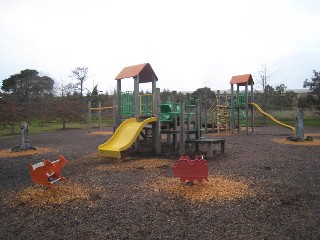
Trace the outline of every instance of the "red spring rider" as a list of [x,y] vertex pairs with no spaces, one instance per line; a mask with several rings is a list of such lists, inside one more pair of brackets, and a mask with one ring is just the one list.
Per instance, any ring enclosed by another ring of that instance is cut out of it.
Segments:
[[60,155],[58,160],[52,162],[49,160],[43,160],[43,161],[33,165],[29,163],[29,169],[32,180],[34,182],[41,185],[48,187],[53,187],[56,182],[64,180],[65,178],[61,176],[61,169],[66,165],[67,161],[64,157]]
[[174,177],[179,177],[181,182],[189,182],[194,183],[192,182],[197,181],[201,182],[204,180],[208,181],[208,166],[207,162],[202,155],[200,159],[196,155],[194,160],[191,160],[188,156],[184,155],[182,155],[175,164],[173,168]]

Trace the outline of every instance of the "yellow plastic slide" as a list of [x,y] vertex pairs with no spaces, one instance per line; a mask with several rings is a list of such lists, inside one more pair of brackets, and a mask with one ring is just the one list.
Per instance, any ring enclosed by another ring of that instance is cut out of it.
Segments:
[[139,135],[140,132],[142,131],[143,127],[149,123],[157,121],[157,117],[150,117],[140,122],[135,118],[131,118],[124,121],[118,128],[111,138],[106,142],[100,145],[99,145],[98,149],[100,154],[104,156],[110,157],[121,158],[121,154],[120,152],[125,150],[129,148],[135,141]]
[[267,117],[274,122],[279,125],[290,129],[294,131],[295,133],[295,127],[285,124],[281,122],[276,119],[271,115],[262,110],[262,109],[258,104],[254,103],[250,103],[250,105],[256,108],[259,112]]

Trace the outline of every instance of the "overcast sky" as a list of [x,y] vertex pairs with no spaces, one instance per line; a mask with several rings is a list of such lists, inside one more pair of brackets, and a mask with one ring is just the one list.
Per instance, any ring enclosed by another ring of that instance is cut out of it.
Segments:
[[[301,88],[304,80],[311,77],[313,70],[320,71],[320,0],[196,0],[38,0],[0,0],[0,81],[25,69],[34,69],[53,78],[57,82],[70,82],[71,69],[86,65],[89,69],[89,78],[85,83],[87,88],[92,89],[93,84],[98,84],[98,90],[111,91],[116,87],[115,77],[124,67],[149,62],[159,78],[158,87],[181,91],[192,91],[205,86],[214,89],[230,89],[229,82],[232,76],[250,73],[255,77],[261,64],[266,66],[270,73],[275,73],[270,84],[274,86],[283,83],[290,89]],[[126,90],[133,90],[133,79],[123,79]],[[150,87],[144,84],[143,89]]]

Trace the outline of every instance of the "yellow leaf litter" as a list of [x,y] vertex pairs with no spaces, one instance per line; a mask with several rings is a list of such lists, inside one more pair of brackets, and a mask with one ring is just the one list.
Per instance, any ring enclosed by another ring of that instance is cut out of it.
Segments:
[[91,132],[88,134],[95,135],[110,135],[115,134],[111,131],[102,131],[100,132]]
[[0,151],[0,158],[13,157],[21,156],[32,155],[40,154],[50,152],[53,150],[50,148],[37,148],[36,150],[32,150],[32,149],[24,151],[15,152],[11,152],[13,151],[7,149],[1,150]]
[[[306,146],[320,146],[320,140],[318,139],[313,139],[313,141],[297,141],[299,142],[292,141],[285,139],[281,139],[277,138],[272,140],[275,142],[281,144],[291,145]],[[306,135],[304,136],[309,136],[307,135]]]
[[173,167],[174,163],[174,161],[152,158],[153,159],[133,160],[125,161],[117,160],[117,162],[112,164],[102,164],[95,168],[98,170],[107,171],[129,171],[133,169],[146,169],[159,168],[163,167],[165,168],[169,167]]
[[223,176],[209,176],[209,182],[198,183],[198,181],[192,185],[188,185],[185,183],[181,183],[178,178],[162,178],[155,183],[148,185],[149,188],[157,192],[165,192],[177,195],[189,200],[193,202],[198,201],[218,201],[216,202],[231,201],[237,199],[249,197],[254,197],[255,193],[249,186],[245,181],[237,179],[233,179]]
[[87,188],[82,185],[77,183],[67,182],[62,182],[57,184],[52,188],[45,188],[38,185],[32,186],[27,188],[23,190],[17,194],[17,202],[29,204],[35,206],[44,206],[58,204],[62,204],[70,201],[79,199],[84,200],[89,199],[89,194]]

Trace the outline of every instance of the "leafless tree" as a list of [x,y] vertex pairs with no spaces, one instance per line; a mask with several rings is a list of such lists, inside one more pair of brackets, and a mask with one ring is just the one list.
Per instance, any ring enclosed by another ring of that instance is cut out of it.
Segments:
[[79,81],[78,84],[80,87],[80,96],[83,97],[83,83],[87,80],[88,76],[88,67],[77,67],[73,70],[72,71],[72,77],[78,80]]
[[270,84],[275,76],[277,75],[277,73],[276,71],[272,71],[270,67],[268,67],[266,63],[261,63],[259,68],[258,69],[257,74],[255,77],[257,84],[262,86],[263,96],[262,94],[262,98],[263,104],[262,102],[263,107],[267,107],[268,103],[267,105],[269,94],[269,89],[273,87]]
[[269,67],[268,67],[266,63],[261,63],[259,68],[258,69],[256,77],[257,83],[261,85],[262,87],[263,92],[265,93],[267,84],[268,85],[270,85],[270,83],[275,76],[276,76],[277,72],[275,71],[271,71]]

